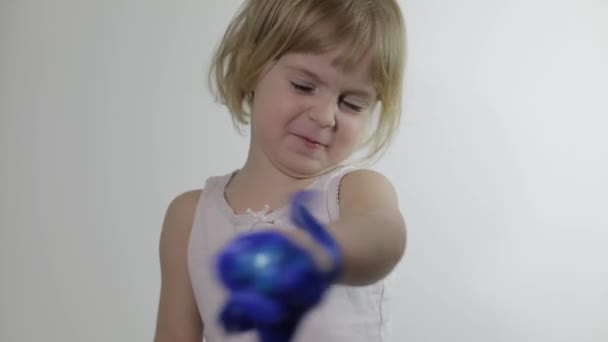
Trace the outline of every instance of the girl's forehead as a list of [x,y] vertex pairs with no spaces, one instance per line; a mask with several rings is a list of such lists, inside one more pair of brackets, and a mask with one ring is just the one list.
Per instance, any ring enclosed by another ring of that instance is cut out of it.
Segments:
[[348,78],[352,78],[365,83],[372,83],[372,59],[369,53],[363,56],[355,63],[347,67],[344,61],[347,56],[343,51],[337,50],[320,53],[304,52],[296,52],[288,53],[280,58],[279,63],[284,67],[291,69],[303,69],[306,71],[316,71],[328,77],[332,75],[337,75]]
[[303,55],[315,56],[323,61],[332,65],[332,66],[347,69],[363,64],[371,64],[373,52],[370,49],[356,56],[353,56],[353,47],[349,44],[344,44],[319,53],[308,52]]

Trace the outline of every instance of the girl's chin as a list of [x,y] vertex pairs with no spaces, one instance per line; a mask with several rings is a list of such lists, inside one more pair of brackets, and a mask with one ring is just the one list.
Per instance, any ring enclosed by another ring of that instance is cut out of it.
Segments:
[[292,157],[287,160],[282,160],[280,164],[282,171],[291,176],[295,178],[309,178],[317,176],[322,174],[335,167],[335,165],[328,164],[321,161],[308,158],[304,158],[299,156],[295,158]]

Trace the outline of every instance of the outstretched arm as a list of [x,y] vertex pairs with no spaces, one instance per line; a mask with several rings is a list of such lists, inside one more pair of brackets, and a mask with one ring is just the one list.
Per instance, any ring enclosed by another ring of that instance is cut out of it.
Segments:
[[[389,180],[380,173],[369,170],[357,170],[345,175],[342,180],[339,193],[340,203],[340,219],[324,226],[325,230],[331,235],[339,247],[341,263],[341,269],[338,278],[333,282],[355,286],[360,286],[372,284],[387,276],[394,268],[403,256],[406,244],[406,226],[399,209],[397,196],[393,187]],[[319,269],[323,270],[331,268],[332,259],[326,248],[310,235],[306,229],[295,229],[281,228],[280,232],[308,251]],[[299,223],[301,227],[307,225]]]
[[217,266],[221,282],[229,289],[230,295],[220,314],[219,319],[227,332],[235,333],[254,329],[258,331],[263,342],[290,342],[303,315],[320,301],[327,288],[334,282],[355,285],[364,285],[374,283],[388,274],[402,257],[405,247],[405,224],[399,211],[395,192],[386,178],[376,172],[363,170],[354,172],[344,177],[340,193],[341,219],[327,225],[322,224],[307,210],[308,202],[315,199],[314,192],[299,192],[294,195],[291,206],[291,221],[301,229],[282,229],[261,231],[242,235],[230,242],[219,254]]
[[364,285],[373,283],[385,277],[393,270],[404,254],[406,245],[406,225],[399,208],[397,195],[390,181],[380,173],[369,170],[356,170],[344,176],[341,183],[340,192],[340,219],[327,225],[327,229],[333,235],[341,249],[342,254],[343,270],[337,282],[350,285]]

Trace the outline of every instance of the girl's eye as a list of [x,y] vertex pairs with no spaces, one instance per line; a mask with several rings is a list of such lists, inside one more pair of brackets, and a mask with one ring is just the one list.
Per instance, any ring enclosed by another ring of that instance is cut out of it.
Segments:
[[310,93],[315,89],[312,87],[300,84],[293,82],[291,82],[292,86],[297,90],[306,93]]
[[340,101],[349,109],[356,112],[361,112],[364,108],[364,106],[356,104],[352,102],[347,101],[343,99]]

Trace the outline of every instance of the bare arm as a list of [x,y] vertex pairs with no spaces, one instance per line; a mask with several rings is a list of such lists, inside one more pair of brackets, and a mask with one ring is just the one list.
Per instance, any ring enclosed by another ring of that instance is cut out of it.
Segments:
[[[397,196],[392,185],[386,177],[374,171],[368,170],[356,170],[344,176],[341,183],[340,192],[340,219],[325,226],[329,232],[336,240],[342,253],[343,270],[337,282],[348,285],[359,286],[372,284],[387,276],[394,268],[401,259],[405,251],[406,241],[406,228],[404,220],[399,209]],[[311,236],[303,230],[283,229],[278,230],[309,251],[319,267],[326,270],[331,267],[331,258],[323,246],[313,240]]]
[[201,342],[203,334],[203,324],[196,305],[187,267],[187,246],[197,203],[200,195],[200,191],[190,191],[176,197],[168,207],[163,224],[159,245],[161,276],[161,289],[154,342]]
[[405,251],[406,241],[406,227],[405,222],[399,209],[397,196],[391,183],[382,175],[372,170],[358,170],[345,175],[341,183],[340,194],[340,219],[328,225],[328,229],[336,239],[342,251],[344,266],[342,275],[338,282],[350,285],[364,285],[373,283],[383,278],[389,274],[401,259]]

